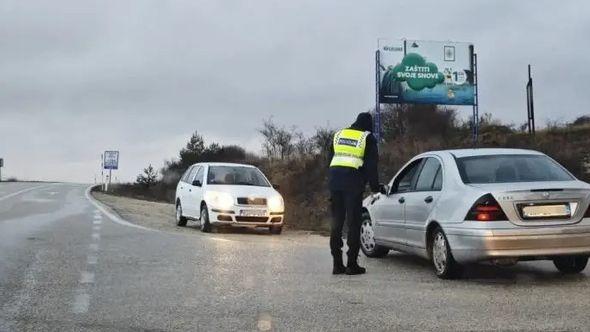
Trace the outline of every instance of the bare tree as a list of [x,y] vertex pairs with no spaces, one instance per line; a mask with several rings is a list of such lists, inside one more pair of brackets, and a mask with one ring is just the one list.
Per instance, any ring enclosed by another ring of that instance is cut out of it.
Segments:
[[272,117],[264,121],[263,128],[258,131],[264,136],[263,148],[265,153],[268,158],[274,159],[278,158],[283,160],[292,154],[295,148],[294,145],[294,139],[295,137],[294,130],[288,130],[281,126],[276,125],[272,120]]

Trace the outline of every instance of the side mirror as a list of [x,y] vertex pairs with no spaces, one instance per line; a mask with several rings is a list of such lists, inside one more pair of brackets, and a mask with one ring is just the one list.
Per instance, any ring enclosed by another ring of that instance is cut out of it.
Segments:
[[276,190],[280,190],[280,185],[276,184],[272,184],[272,187]]
[[389,189],[390,189],[388,185],[383,185],[381,186],[380,187],[380,193],[384,195],[388,195],[389,191]]
[[193,186],[202,187],[202,184],[200,180],[193,180],[192,184]]

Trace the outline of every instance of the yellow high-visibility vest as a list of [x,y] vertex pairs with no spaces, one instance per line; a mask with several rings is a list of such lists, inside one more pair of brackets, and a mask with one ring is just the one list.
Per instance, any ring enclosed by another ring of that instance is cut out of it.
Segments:
[[334,152],[334,156],[330,164],[330,167],[336,166],[347,167],[358,169],[363,166],[364,161],[363,159],[365,152],[366,142],[367,136],[371,133],[352,129],[344,129],[337,132],[334,136],[333,144]]

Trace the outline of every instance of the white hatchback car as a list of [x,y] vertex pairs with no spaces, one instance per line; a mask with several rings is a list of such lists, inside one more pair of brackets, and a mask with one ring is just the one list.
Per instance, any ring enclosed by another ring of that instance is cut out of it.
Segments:
[[281,234],[284,216],[284,202],[282,197],[259,169],[251,165],[227,163],[198,163],[190,167],[184,174],[177,185],[175,202],[177,226],[185,226],[188,219],[200,221],[200,227],[203,232],[210,232],[213,225],[221,225],[245,227],[266,227],[274,234]]

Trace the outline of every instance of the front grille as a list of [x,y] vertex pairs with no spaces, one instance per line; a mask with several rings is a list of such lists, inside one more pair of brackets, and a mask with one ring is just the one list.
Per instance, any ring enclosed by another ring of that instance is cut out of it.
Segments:
[[263,223],[267,222],[268,218],[266,217],[259,217],[241,216],[236,216],[236,221],[241,222],[254,222]]
[[267,202],[266,198],[252,198],[242,197],[238,197],[237,200],[238,204],[243,205],[257,205],[264,206],[268,203]]

